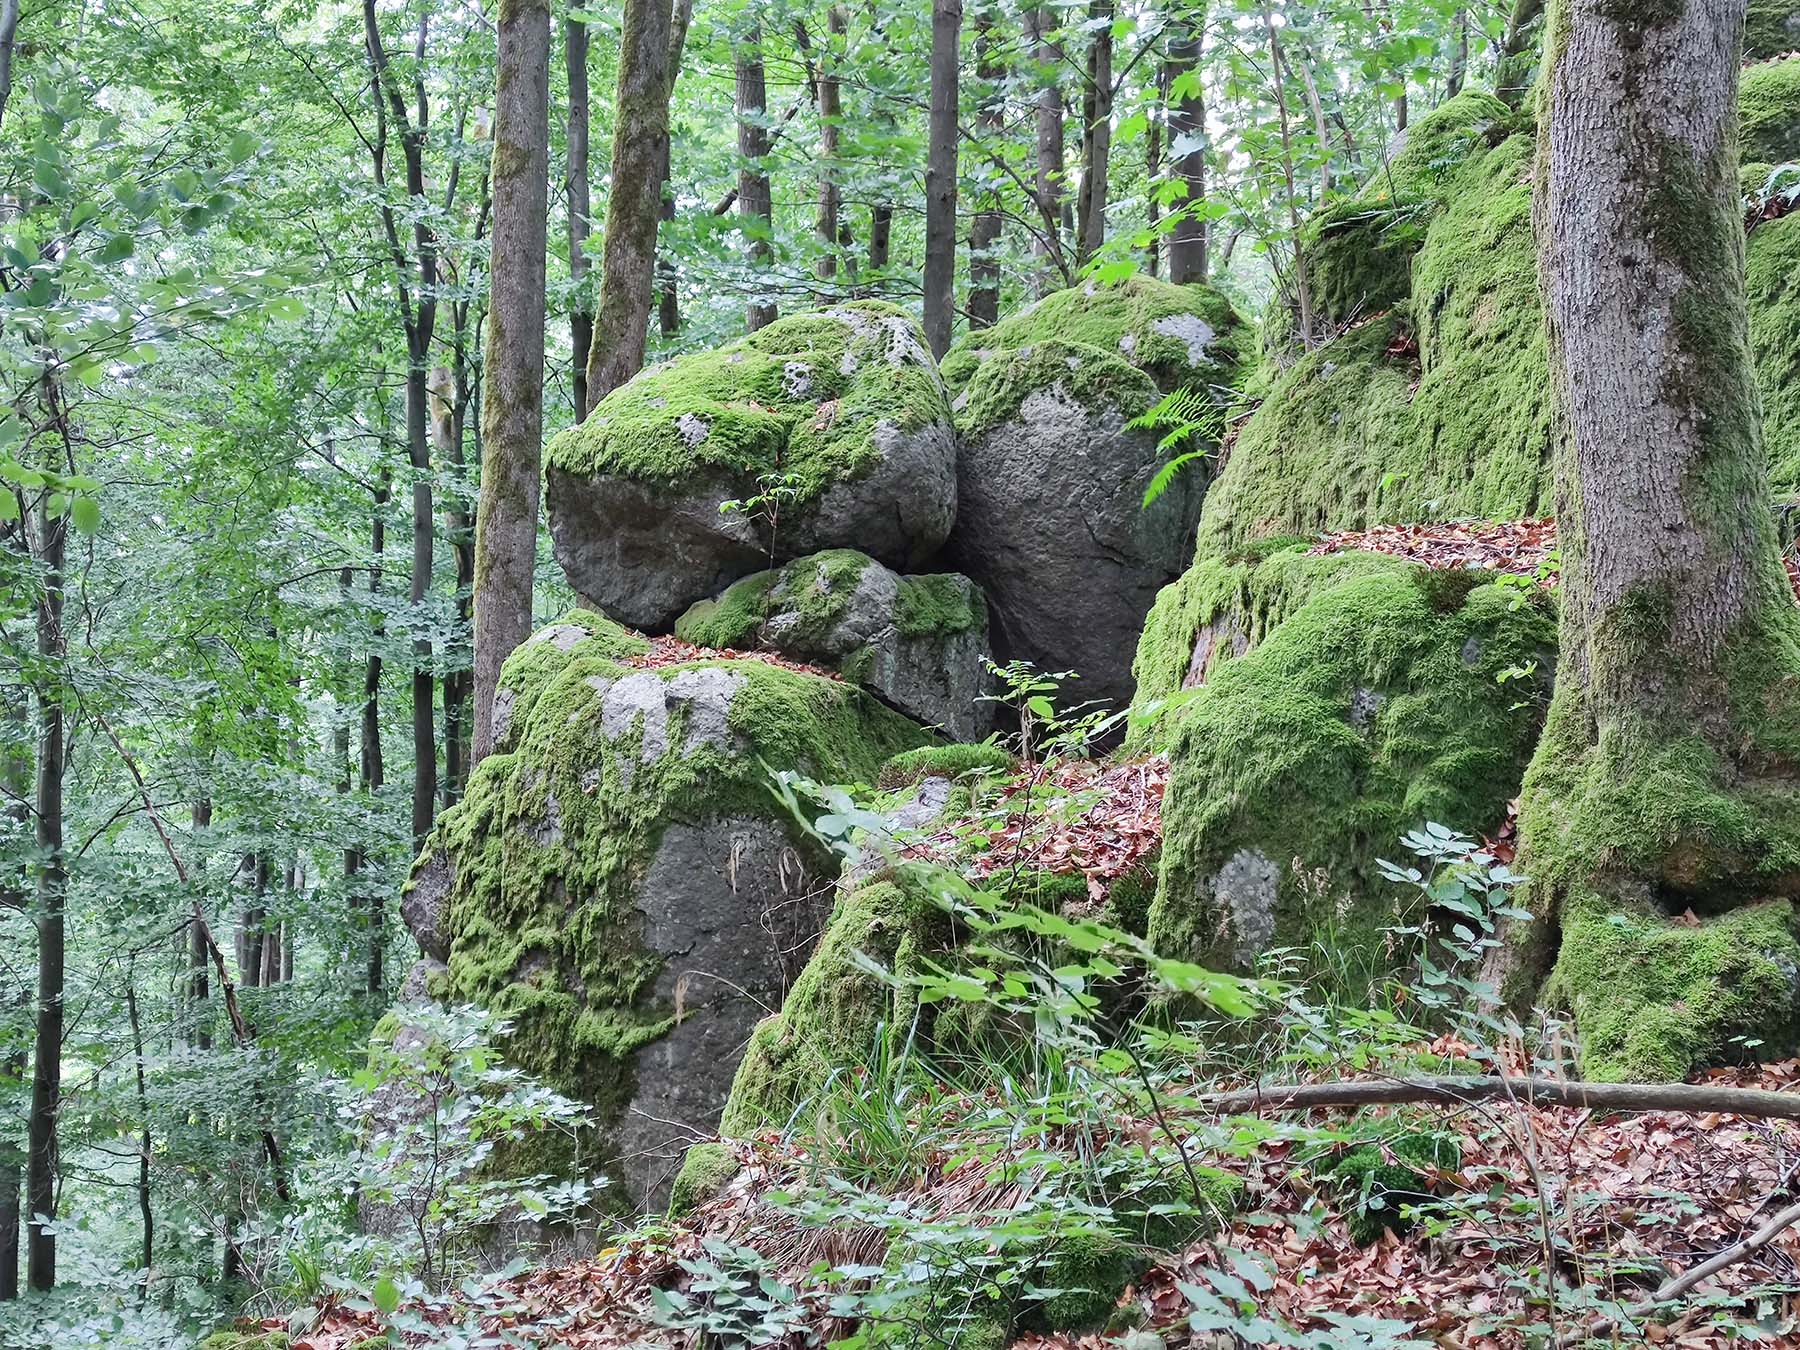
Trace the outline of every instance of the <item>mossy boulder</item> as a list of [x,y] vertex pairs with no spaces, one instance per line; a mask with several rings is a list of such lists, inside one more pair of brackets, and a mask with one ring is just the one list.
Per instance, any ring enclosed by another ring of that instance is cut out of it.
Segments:
[[[1172,764],[1163,807],[1164,840],[1157,894],[1149,915],[1149,938],[1161,950],[1223,968],[1250,969],[1271,946],[1308,947],[1323,934],[1345,951],[1377,956],[1396,899],[1375,865],[1406,832],[1431,820],[1475,834],[1497,827],[1518,787],[1538,734],[1556,640],[1549,603],[1465,573],[1441,573],[1391,559],[1345,560],[1337,584],[1323,584],[1328,574],[1277,556],[1258,567],[1298,574],[1304,603],[1272,602],[1274,612],[1291,611],[1257,645],[1215,661],[1179,701],[1162,733]],[[1160,657],[1151,662],[1163,682],[1179,663]],[[1252,574],[1239,579],[1253,597],[1260,587]],[[1239,622],[1253,627],[1256,608],[1246,605]]]
[[902,577],[863,553],[841,548],[808,557],[737,581],[716,599],[697,602],[675,623],[676,636],[706,647],[773,650],[800,661],[828,665],[874,692],[884,703],[959,740],[978,739],[991,721],[988,706],[978,701],[987,686],[983,659],[989,649],[986,600],[974,583],[956,573]]
[[[602,401],[583,423],[553,438],[545,450],[549,513],[557,557],[579,595],[598,608],[646,631],[664,631],[688,605],[769,564],[832,547],[854,546],[899,569],[920,565],[941,546],[955,518],[956,448],[944,387],[916,325],[897,308],[861,302],[784,319],[721,349],[684,356],[646,370]],[[727,501],[746,503],[743,509],[720,512]]]
[[1251,333],[1223,294],[1200,285],[1179,286],[1146,276],[1135,276],[1116,285],[1090,281],[1046,296],[986,329],[970,333],[946,354],[942,373],[953,394],[961,395],[982,365],[992,357],[1050,341],[1077,343],[1120,358],[1143,372],[1164,392],[1183,386],[1203,387],[1231,374],[1250,353]]
[[734,1150],[725,1142],[712,1141],[696,1144],[688,1149],[671,1188],[669,1210],[671,1218],[686,1217],[719,1194],[743,1169]]
[[636,641],[597,615],[576,613],[513,655],[500,680],[513,693],[505,742],[473,773],[465,799],[441,818],[416,865],[404,909],[414,914],[420,890],[434,890],[432,941],[446,964],[433,989],[441,998],[478,1002],[514,1022],[507,1052],[521,1067],[594,1104],[609,1172],[636,1204],[660,1203],[687,1139],[716,1126],[739,1052],[765,1005],[778,1004],[819,928],[830,862],[790,821],[767,785],[770,769],[793,769],[827,781],[872,781],[889,755],[927,743],[927,734],[853,685],[752,661],[720,660],[653,668],[634,665]]
[[1558,956],[1545,996],[1570,1008],[1576,1021],[1583,1074],[1599,1081],[1680,1081],[1703,1066],[1784,1056],[1800,1045],[1800,944],[1793,902],[1774,900],[1709,916],[1609,912],[1589,905],[1563,917]]
[[1800,212],[1758,224],[1748,237],[1746,279],[1750,318],[1750,339],[1763,399],[1765,438],[1770,460],[1772,484],[1783,519],[1784,535],[1791,541],[1796,533],[1796,503],[1800,501]]
[[1414,1226],[1417,1211],[1432,1204],[1440,1189],[1438,1175],[1461,1168],[1461,1149],[1454,1137],[1438,1132],[1399,1128],[1343,1151],[1319,1171],[1333,1182],[1345,1201],[1345,1216],[1352,1240],[1360,1246],[1370,1245],[1387,1232],[1403,1235]]
[[1800,8],[1790,0],[1750,0],[1747,11],[1744,38],[1744,51],[1747,59],[1760,60],[1800,50]]
[[1741,76],[1739,102],[1741,153],[1746,163],[1778,164],[1800,159],[1800,56],[1765,62],[1747,67]]

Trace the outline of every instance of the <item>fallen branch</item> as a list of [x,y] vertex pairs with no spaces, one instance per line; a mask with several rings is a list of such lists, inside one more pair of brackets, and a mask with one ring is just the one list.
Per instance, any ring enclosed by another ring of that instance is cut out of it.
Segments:
[[1659,1287],[1652,1297],[1630,1310],[1633,1318],[1644,1318],[1659,1305],[1680,1297],[1702,1281],[1723,1269],[1755,1254],[1800,1220],[1800,1203],[1779,1212],[1754,1233]]
[[1293,1085],[1267,1085],[1199,1097],[1192,1106],[1204,1113],[1221,1115],[1428,1102],[1452,1105],[1502,1098],[1532,1105],[1615,1111],[1718,1112],[1750,1117],[1800,1120],[1800,1093],[1704,1085],[1672,1084],[1593,1083],[1532,1077],[1474,1076],[1443,1076]]

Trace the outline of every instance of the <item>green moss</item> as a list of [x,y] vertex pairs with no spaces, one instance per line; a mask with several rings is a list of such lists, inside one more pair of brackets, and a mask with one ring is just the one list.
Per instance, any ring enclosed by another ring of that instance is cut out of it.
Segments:
[[[635,890],[667,827],[743,815],[787,822],[765,779],[770,767],[791,768],[831,781],[869,781],[889,756],[923,742],[925,733],[849,685],[756,662],[712,662],[647,671],[630,669],[576,644],[567,651],[547,640],[516,652],[501,676],[507,686],[523,661],[534,664],[537,694],[515,719],[511,751],[487,757],[471,777],[465,799],[441,817],[420,861],[442,856],[453,873],[443,921],[451,940],[445,993],[482,1004],[515,1023],[508,1056],[521,1067],[594,1104],[607,1123],[631,1096],[633,1054],[672,1025],[673,1010],[654,994],[661,961],[641,940]],[[644,725],[601,727],[603,696],[622,679],[669,683],[704,668],[727,671],[736,682],[723,737],[716,731],[687,744],[687,704],[667,694],[666,750],[646,755]],[[816,846],[798,836],[794,845],[807,857]]]
[[198,1350],[287,1350],[291,1343],[288,1335],[283,1332],[222,1330],[211,1334],[200,1342]]
[[719,1194],[742,1169],[736,1153],[728,1144],[721,1142],[706,1142],[693,1145],[688,1150],[672,1185],[669,1212],[672,1218],[686,1217]]
[[1172,770],[1163,805],[1164,839],[1158,893],[1149,917],[1149,938],[1161,950],[1214,964],[1244,966],[1271,944],[1308,949],[1316,939],[1359,954],[1380,952],[1379,928],[1390,921],[1393,894],[1374,867],[1404,832],[1430,820],[1473,832],[1498,824],[1525,770],[1538,730],[1539,704],[1519,682],[1498,683],[1499,672],[1534,662],[1547,671],[1556,633],[1548,604],[1537,598],[1514,610],[1514,595],[1494,584],[1478,586],[1450,613],[1436,604],[1421,567],[1404,566],[1349,578],[1317,592],[1247,654],[1223,663],[1178,710],[1167,739]]
[[[1201,555],[1231,555],[1259,538],[1358,528],[1381,522],[1470,518],[1513,519],[1547,513],[1553,500],[1549,386],[1530,217],[1532,137],[1516,133],[1490,149],[1478,138],[1440,189],[1412,264],[1404,311],[1367,322],[1265,378],[1263,405],[1248,419],[1205,504],[1199,534]],[[1418,344],[1415,358],[1397,340],[1410,335]]]
[[1156,403],[1159,394],[1150,377],[1123,359],[1098,347],[1065,340],[1047,340],[1028,347],[1000,352],[982,364],[968,386],[957,415],[957,430],[966,442],[976,440],[1012,419],[1029,396],[1040,391],[1056,390],[1085,409],[1114,411],[1126,420],[1140,415]]
[[1749,234],[1746,261],[1746,290],[1749,307],[1749,335],[1763,399],[1765,436],[1770,458],[1772,484],[1779,497],[1791,498],[1800,493],[1800,212],[1759,225]]
[[1253,648],[1314,596],[1355,576],[1414,573],[1413,565],[1389,556],[1353,550],[1315,557],[1306,553],[1310,541],[1286,539],[1265,548],[1251,548],[1237,559],[1202,558],[1177,581],[1160,592],[1145,624],[1132,669],[1135,681],[1133,744],[1156,741],[1176,706],[1169,701],[1204,682],[1212,670]]
[[989,328],[968,335],[948,353],[942,366],[946,383],[955,391],[963,390],[989,357],[1053,342],[1077,344],[1126,361],[1146,373],[1161,393],[1186,385],[1229,384],[1239,363],[1250,356],[1251,334],[1223,294],[1200,285],[1179,286],[1141,275],[1116,284],[1090,282],[1051,294]]
[[1579,1036],[1584,1074],[1599,1081],[1681,1081],[1701,1066],[1786,1054],[1795,1048],[1800,1025],[1800,942],[1796,942],[1794,905],[1784,900],[1741,908],[1694,922],[1582,906],[1564,919],[1557,963],[1546,995],[1572,1008]]
[[781,1126],[816,1099],[835,1068],[867,1062],[881,1034],[904,1034],[917,1006],[909,991],[888,986],[860,966],[859,953],[898,973],[920,970],[922,957],[945,947],[950,920],[925,889],[924,874],[904,867],[839,895],[823,935],[780,1010],[758,1026],[738,1070],[721,1127],[726,1134],[742,1135],[768,1125]]
[[973,772],[1004,774],[1012,772],[1016,761],[1011,753],[993,743],[979,743],[920,747],[892,757],[881,768],[877,782],[883,790],[892,791],[911,786],[930,776],[957,778]]
[[980,590],[958,574],[931,574],[902,578],[896,598],[895,617],[897,630],[906,637],[946,636],[975,631],[985,632],[988,620],[985,599]]
[[1345,1216],[1353,1242],[1364,1247],[1379,1239],[1384,1232],[1403,1234],[1412,1228],[1416,1219],[1405,1211],[1429,1205],[1438,1190],[1433,1171],[1457,1171],[1461,1165],[1461,1150],[1455,1139],[1442,1133],[1400,1130],[1373,1141],[1357,1145],[1338,1156],[1321,1173],[1334,1181],[1349,1203]]
[[1043,1266],[1033,1276],[1038,1287],[1060,1291],[1051,1297],[1024,1307],[1019,1324],[1027,1330],[1081,1332],[1103,1328],[1109,1322],[1125,1289],[1147,1270],[1150,1262],[1142,1251],[1108,1234],[1067,1237],[1054,1244]]
[[1750,0],[1746,17],[1744,40],[1745,59],[1761,60],[1800,49],[1800,8],[1791,0]]
[[758,633],[769,612],[772,597],[780,572],[764,571],[744,578],[732,585],[718,598],[698,601],[675,622],[674,633],[679,639],[710,649],[747,649],[756,645]]
[[649,641],[591,609],[576,609],[534,634],[511,655],[503,667],[498,687],[512,697],[507,734],[500,738],[499,749],[506,750],[516,744],[518,731],[528,723],[537,699],[547,685],[574,660],[615,663],[649,651]]
[[1741,76],[1739,103],[1741,148],[1743,159],[1774,164],[1800,160],[1800,57],[1749,66]]
[[833,482],[855,480],[879,459],[873,436],[882,425],[909,431],[948,417],[943,387],[915,325],[893,306],[861,301],[816,314],[793,315],[719,350],[684,356],[645,371],[602,401],[585,422],[554,437],[545,448],[546,466],[577,475],[613,474],[672,489],[707,474],[722,474],[747,496],[755,492],[757,476],[778,471],[799,477],[798,505],[805,506]]

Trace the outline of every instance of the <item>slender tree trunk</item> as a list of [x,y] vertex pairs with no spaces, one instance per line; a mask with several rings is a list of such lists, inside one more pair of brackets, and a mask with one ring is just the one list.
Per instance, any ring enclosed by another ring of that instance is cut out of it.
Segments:
[[1469,57],[1470,35],[1469,15],[1466,8],[1459,8],[1454,16],[1453,25],[1455,36],[1446,86],[1448,96],[1453,98],[1461,92],[1465,79]]
[[847,16],[844,6],[833,4],[827,13],[828,39],[820,65],[817,100],[820,128],[819,189],[816,229],[823,250],[818,260],[816,273],[823,281],[835,278],[838,270],[839,226],[841,195],[838,179],[841,167],[837,162],[840,140],[841,99],[839,79],[836,72],[847,30]]
[[[1800,737],[1800,619],[1779,563],[1757,387],[1748,348],[1738,178],[1736,89],[1744,0],[1685,0],[1627,9],[1603,0],[1569,0],[1558,9],[1533,203],[1555,400],[1561,581],[1561,647],[1548,723],[1525,783],[1520,816],[1528,900],[1540,936],[1560,931],[1566,953],[1594,934],[1673,917],[1658,932],[1676,961],[1716,914],[1800,889],[1800,831],[1792,809],[1794,753]],[[1586,1008],[1616,995],[1568,977],[1578,1028],[1591,1037]],[[1704,1017],[1708,1010],[1679,1006],[1679,985],[1668,990],[1670,1021]],[[1655,1035],[1660,1009],[1620,1011]],[[1791,1007],[1756,1010],[1776,1021],[1791,1016]],[[1755,963],[1726,956],[1733,977]]]
[[[360,784],[365,800],[371,800],[385,783],[384,760],[380,729],[379,704],[382,663],[379,647],[386,626],[379,616],[375,623],[372,646],[365,663],[359,739],[360,761]],[[383,991],[385,928],[385,914],[378,891],[369,890],[362,896],[368,924],[365,981],[365,990],[372,999],[379,999]],[[383,579],[382,561],[385,547],[385,510],[390,498],[391,475],[385,464],[379,472],[374,493],[371,533],[372,565],[367,589],[372,598],[379,590]],[[346,857],[346,867],[350,878],[358,875],[367,859],[360,847]]]
[[[761,27],[753,25],[737,46],[735,55],[738,150],[742,163],[739,171],[738,202],[742,229],[748,237],[754,274],[765,274],[773,260],[772,190],[766,162],[770,149],[770,136],[766,121],[766,83],[761,48]],[[775,303],[759,295],[747,306],[746,327],[752,333],[774,321],[779,313]]]
[[[996,252],[1004,225],[996,194],[990,190],[982,192],[970,230],[970,285],[968,309],[970,330],[989,327],[998,322],[1000,293],[1000,266]],[[978,131],[989,147],[997,147],[1004,121],[1002,78],[1004,73],[996,52],[994,7],[986,0],[976,19],[976,74],[980,100],[976,120]]]
[[923,286],[923,330],[934,356],[941,358],[949,348],[954,319],[955,235],[957,192],[957,121],[961,0],[933,0],[926,186],[926,223]]
[[[205,936],[198,922],[190,920],[187,926],[188,971],[186,985],[187,1015],[190,1043],[197,1050],[210,1050],[212,1045],[210,995]],[[209,795],[195,799],[191,807],[191,830],[197,840],[203,839],[206,831],[210,829],[213,807]],[[203,846],[199,856],[204,857]]]
[[584,285],[590,268],[584,251],[592,212],[589,167],[588,25],[584,20],[583,0],[571,0],[565,27],[565,61],[568,90],[568,113],[566,126],[568,246],[572,295],[570,315],[574,417],[577,422],[583,421],[591,405],[587,373],[593,341],[594,313]]
[[549,6],[546,0],[513,0],[502,10],[498,28],[498,87],[492,184],[493,215],[490,308],[487,322],[482,431],[482,468],[475,543],[474,608],[474,759],[477,763],[493,749],[492,709],[502,663],[530,632],[539,509],[544,337],[548,137]]
[[1062,229],[1065,199],[1064,166],[1064,117],[1060,75],[1061,49],[1051,38],[1056,28],[1048,10],[1038,6],[1027,11],[1027,41],[1039,73],[1034,112],[1035,146],[1034,194],[1041,227],[1034,243],[1034,254],[1041,260],[1036,277],[1036,291],[1041,296],[1054,286],[1056,276],[1069,280],[1063,261]]
[[891,204],[879,203],[871,207],[868,253],[868,260],[871,271],[880,272],[889,266],[893,209]]
[[[455,568],[453,602],[459,631],[468,632],[473,578],[473,535],[467,497],[461,489],[467,467],[463,447],[467,401],[467,374],[455,375],[448,367],[438,366],[432,373],[433,415],[433,439],[440,462],[448,466],[454,486],[444,495],[444,536],[451,547]],[[470,751],[468,717],[471,675],[467,668],[448,672],[443,679],[445,772],[440,798],[445,809],[457,802],[466,786]],[[459,311],[458,351],[463,340],[462,325],[466,322]]]
[[1171,171],[1186,189],[1169,241],[1169,279],[1176,284],[1203,283],[1208,279],[1209,221],[1202,212],[1206,199],[1206,124],[1199,65],[1202,45],[1200,17],[1196,17],[1175,31],[1169,40],[1167,66]]
[[0,0],[0,124],[4,124],[4,118],[13,83],[12,69],[17,30],[20,17],[20,0]]
[[1299,335],[1304,347],[1311,349],[1316,343],[1308,263],[1300,231],[1300,211],[1292,145],[1290,120],[1286,102],[1283,47],[1266,0],[1262,12],[1270,55],[1274,96],[1277,104],[1290,240],[1293,253],[1292,278],[1295,294]]
[[1511,108],[1519,108],[1532,88],[1535,77],[1535,50],[1542,32],[1547,0],[1516,0],[1504,34],[1496,72],[1496,95]]
[[[672,257],[666,251],[657,258],[659,334],[666,340],[674,338],[680,330],[678,274]],[[671,100],[679,78],[686,36],[692,15],[693,0],[675,0],[671,20],[667,82]],[[661,151],[661,203],[659,211],[660,227],[675,221],[675,200],[672,182],[672,129],[666,126]],[[659,228],[659,240],[667,233]]]
[[1083,101],[1083,169],[1077,220],[1077,263],[1084,266],[1104,242],[1110,152],[1113,91],[1113,41],[1110,23],[1114,13],[1113,0],[1090,0],[1090,22],[1096,26],[1090,36]]
[[140,1309],[144,1304],[154,1263],[154,1243],[155,1229],[151,1190],[150,1167],[153,1154],[146,1069],[146,1056],[141,1019],[135,986],[135,968],[127,967],[125,995],[133,1048],[136,1096],[141,1125],[137,1170],[136,1189],[140,1215],[141,1247],[140,1266],[145,1277],[137,1292],[137,1302]]
[[[6,790],[6,805],[0,816],[22,836],[29,816],[28,805],[32,789],[33,763],[28,745],[30,734],[30,706],[23,689],[0,691],[0,713],[4,713],[5,746],[0,747],[0,770]],[[22,1214],[21,1176],[28,1154],[14,1132],[18,1122],[9,1119],[0,1138],[0,1303],[19,1297],[19,1267]],[[27,862],[22,858],[8,859],[0,876],[0,908],[23,914],[27,908],[29,895]],[[22,1082],[28,1065],[23,1038],[11,1040],[0,1060],[0,1075],[13,1082]],[[22,1019],[31,1005],[31,989],[22,982],[6,991],[8,1015]],[[0,527],[0,540],[12,535],[22,555],[28,554],[21,526]]]
[[[61,1099],[61,1056],[64,1019],[66,863],[64,852],[64,715],[62,685],[64,670],[63,593],[67,517],[51,517],[46,493],[38,507],[39,560],[43,575],[36,605],[37,654],[40,666],[37,700],[38,744],[34,811],[38,854],[36,889],[38,952],[36,1019],[27,1157],[27,1283],[32,1290],[47,1291],[56,1283],[57,1126]],[[48,392],[53,405],[57,395],[53,387]]]
[[669,92],[668,75],[672,10],[670,0],[625,0],[619,57],[610,184],[604,232],[602,278],[598,318],[588,371],[589,396],[596,403],[642,369],[655,279],[657,229],[667,168],[664,157],[668,141]]
[[1160,275],[1161,241],[1159,227],[1161,217],[1158,191],[1162,172],[1163,139],[1162,129],[1167,107],[1165,70],[1158,72],[1158,96],[1156,105],[1150,112],[1146,129],[1146,187],[1148,228],[1147,271],[1152,278]]

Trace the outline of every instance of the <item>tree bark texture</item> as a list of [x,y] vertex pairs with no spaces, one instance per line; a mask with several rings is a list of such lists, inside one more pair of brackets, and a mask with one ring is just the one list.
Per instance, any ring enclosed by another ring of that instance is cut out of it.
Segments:
[[672,12],[671,0],[625,0],[620,48],[610,186],[604,235],[601,292],[588,375],[589,397],[596,403],[642,369],[655,280],[657,227],[662,204],[669,111],[668,71]]
[[1168,244],[1169,279],[1176,284],[1204,283],[1208,276],[1209,223],[1199,209],[1206,203],[1205,108],[1199,81],[1199,63],[1202,45],[1200,19],[1196,17],[1172,33],[1167,50],[1167,68],[1170,103],[1168,112],[1170,171],[1186,188]]
[[585,248],[592,213],[589,144],[588,24],[584,20],[583,0],[571,0],[565,26],[565,62],[568,97],[566,132],[567,183],[566,188],[567,235],[571,288],[570,323],[574,420],[581,422],[591,406],[587,372],[593,340],[594,312],[585,284],[590,270]]
[[[657,307],[659,334],[665,339],[673,338],[680,330],[678,275],[673,259],[666,253],[661,253],[657,263],[658,289]],[[693,0],[675,0],[671,18],[667,75],[667,84],[671,99],[678,82],[686,36],[692,18]],[[672,130],[666,123],[661,148],[661,201],[659,211],[659,225],[667,225],[675,221],[675,200],[671,178],[672,152]]]
[[546,0],[506,0],[500,10],[498,26],[499,77],[491,181],[493,212],[490,310],[487,321],[482,412],[482,470],[476,528],[474,594],[474,760],[478,763],[493,747],[492,708],[502,663],[530,632],[539,507],[545,313],[545,258],[547,198],[549,5]]
[[927,162],[925,179],[926,211],[923,317],[924,332],[933,355],[940,359],[949,348],[954,320],[958,97],[960,58],[961,0],[933,0]]
[[847,26],[847,14],[843,5],[832,5],[827,14],[828,40],[819,66],[817,104],[820,126],[819,185],[816,230],[823,251],[818,260],[816,273],[821,280],[835,279],[838,270],[839,228],[842,192],[837,179],[842,168],[837,161],[840,143],[841,93],[836,67],[841,57]]
[[1767,479],[1760,404],[1746,337],[1743,236],[1737,186],[1736,89],[1744,0],[1686,0],[1627,10],[1609,0],[1573,0],[1557,13],[1533,203],[1556,408],[1558,520],[1562,558],[1561,651],[1548,724],[1525,785],[1521,815],[1531,907],[1542,922],[1589,904],[1652,913],[1710,915],[1754,899],[1800,893],[1800,838],[1791,803],[1800,746],[1800,623],[1781,567]]
[[[1002,232],[1003,219],[996,194],[991,190],[982,192],[970,230],[968,322],[971,330],[990,327],[998,322],[1000,297],[1000,265],[995,252]],[[1003,133],[1004,109],[1002,80],[1004,72],[997,54],[995,35],[995,13],[991,4],[985,2],[975,24],[976,77],[980,100],[976,119],[978,132],[987,141],[997,143]]]
[[1084,266],[1104,242],[1110,154],[1113,93],[1113,40],[1110,22],[1114,13],[1113,0],[1090,0],[1090,22],[1095,25],[1089,40],[1083,98],[1082,173],[1077,214],[1077,263]]
[[[739,179],[737,203],[744,232],[748,238],[754,280],[759,280],[773,262],[772,194],[767,161],[772,146],[766,120],[766,85],[759,26],[753,26],[738,44],[735,56],[735,93],[738,122]],[[771,300],[757,294],[747,306],[746,329],[753,333],[778,318],[778,306]]]

